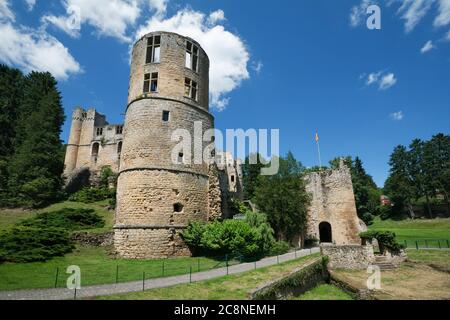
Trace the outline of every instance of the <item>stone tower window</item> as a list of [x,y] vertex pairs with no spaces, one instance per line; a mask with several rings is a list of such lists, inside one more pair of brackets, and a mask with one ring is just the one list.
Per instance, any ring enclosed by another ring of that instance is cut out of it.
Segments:
[[96,135],[98,136],[102,136],[103,134],[103,128],[97,128],[96,131]]
[[92,151],[91,156],[94,163],[97,163],[99,151],[99,143],[94,143],[92,147]]
[[144,93],[155,92],[157,92],[158,88],[158,73],[149,73],[144,75],[144,90],[143,88]]
[[167,122],[169,121],[170,113],[169,111],[163,111],[162,120],[162,121]]
[[156,36],[152,37],[148,37],[147,41],[146,64],[153,63],[159,63],[160,61],[160,51],[161,37],[159,36]]
[[185,96],[194,100],[195,101],[197,101],[197,97],[198,87],[196,82],[188,78],[185,78]]
[[190,69],[196,72],[198,71],[198,56],[199,50],[197,46],[196,46],[192,43],[188,41],[187,40],[186,49],[186,59],[185,66]]
[[118,143],[117,152],[119,156],[120,157],[122,150],[122,146],[123,142],[121,141]]
[[233,174],[231,177],[231,182],[235,182],[235,177]]
[[116,129],[116,134],[123,134],[123,126],[117,126]]
[[179,213],[183,212],[183,208],[184,208],[182,204],[180,203],[175,203],[174,206],[174,212]]
[[178,163],[181,164],[183,163],[184,157],[184,155],[181,151],[178,155]]

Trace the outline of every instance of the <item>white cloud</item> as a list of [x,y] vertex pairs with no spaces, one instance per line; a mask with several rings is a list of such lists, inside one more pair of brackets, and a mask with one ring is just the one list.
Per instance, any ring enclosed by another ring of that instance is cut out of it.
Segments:
[[422,54],[423,54],[435,48],[435,47],[432,42],[431,40],[430,40],[425,43],[425,45],[420,49],[422,50],[420,50]]
[[165,14],[167,9],[167,4],[169,0],[148,0],[149,2],[150,8],[156,11],[156,14],[161,15]]
[[[54,24],[54,25],[72,36],[78,36],[79,30],[71,30],[70,25],[77,25],[73,19],[79,17],[79,24],[88,24],[95,28],[99,35],[114,37],[124,42],[130,42],[131,38],[127,34],[128,28],[135,24],[141,13],[140,7],[142,0],[98,0],[94,1],[90,0],[62,0],[67,13],[65,16],[54,16],[50,15],[43,17],[43,21]],[[149,5],[156,9],[161,8],[161,4],[167,2],[160,0],[149,0]]]
[[28,10],[31,11],[32,11],[36,3],[36,0],[25,0],[28,7]]
[[67,79],[69,75],[82,72],[80,65],[72,56],[66,47],[55,38],[42,31],[36,31],[20,25],[18,26],[14,24],[14,15],[9,9],[9,2],[5,0],[0,0],[0,32],[1,36],[0,47],[0,61],[7,64],[16,66],[26,72],[35,71],[47,71],[52,73],[55,78],[63,80]]
[[262,70],[264,66],[262,62],[260,61],[256,62],[253,62],[252,65],[253,70],[259,75]]
[[361,24],[366,16],[367,8],[371,5],[376,3],[376,1],[364,0],[362,0],[360,4],[356,5],[351,8],[350,19],[350,26],[355,27]]
[[382,77],[379,83],[379,89],[381,90],[385,90],[393,86],[397,83],[397,79],[396,79],[394,74],[392,73],[390,73],[383,76]]
[[398,13],[401,14],[401,18],[405,21],[405,32],[411,32],[427,13],[433,4],[434,0],[402,0],[402,4],[398,10]]
[[225,20],[225,15],[223,10],[218,10],[211,13],[208,18],[208,24],[210,25],[214,25]]
[[10,8],[10,4],[8,0],[0,0],[0,21],[13,21],[15,20],[15,16],[13,12],[12,12]]
[[397,80],[394,73],[386,73],[383,71],[378,71],[380,72],[375,72],[368,74],[369,75],[364,74],[360,76],[360,79],[365,79],[365,83],[367,86],[374,85],[378,85],[379,90],[385,90],[393,86],[397,83]]
[[439,13],[437,17],[435,18],[434,22],[434,26],[439,27],[447,26],[450,22],[450,0],[439,0]]
[[203,13],[189,9],[184,9],[177,12],[174,16],[166,18],[157,15],[153,17],[144,25],[139,28],[136,33],[136,40],[151,31],[166,31],[173,32],[196,39],[207,53],[210,59],[210,87],[211,105],[219,110],[225,109],[229,102],[229,98],[226,95],[239,86],[242,81],[249,78],[247,67],[250,56],[244,43],[238,36],[226,30],[223,26],[208,23],[221,16],[215,13],[208,16]]
[[403,112],[401,111],[396,112],[392,113],[389,115],[391,119],[395,121],[399,121],[403,120],[404,116]]

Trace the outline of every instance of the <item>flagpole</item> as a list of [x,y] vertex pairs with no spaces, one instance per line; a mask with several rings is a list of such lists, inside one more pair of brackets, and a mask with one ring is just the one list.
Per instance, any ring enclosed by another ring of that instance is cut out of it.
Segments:
[[319,138],[318,131],[316,131],[316,135],[315,138],[317,146],[318,153],[319,165],[320,170],[322,167],[321,155],[320,151],[320,147]]
[[320,146],[319,141],[317,141],[318,154],[319,162],[319,166],[321,170],[322,167],[322,163],[321,159]]

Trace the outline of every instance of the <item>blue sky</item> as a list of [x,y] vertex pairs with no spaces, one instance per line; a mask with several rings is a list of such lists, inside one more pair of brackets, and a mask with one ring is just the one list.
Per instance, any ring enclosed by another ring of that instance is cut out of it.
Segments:
[[[306,167],[318,164],[314,133],[319,130],[323,163],[339,155],[361,156],[367,170],[381,187],[387,176],[389,155],[397,144],[409,144],[413,138],[428,139],[437,132],[450,133],[450,0],[337,1],[323,0],[278,0],[275,6],[272,1],[202,0],[184,1],[168,0],[113,0],[118,7],[96,11],[94,1],[79,0],[55,1],[0,0],[0,61],[27,71],[31,69],[48,69],[57,75],[68,120],[74,106],[94,107],[100,112],[106,114],[110,123],[122,123],[126,103],[129,73],[129,46],[140,33],[156,26],[171,26],[198,35],[211,50],[215,65],[212,106],[217,128],[223,130],[230,128],[280,128],[281,154],[290,150]],[[378,3],[381,9],[381,30],[369,30],[366,26],[365,6]],[[71,16],[70,3],[89,6],[82,9],[80,31],[64,30],[64,24]],[[222,47],[212,46],[211,30],[215,31]],[[67,121],[61,138],[67,141],[69,125]],[[19,35],[25,38],[27,45],[14,40]],[[38,62],[36,56],[45,58]]]

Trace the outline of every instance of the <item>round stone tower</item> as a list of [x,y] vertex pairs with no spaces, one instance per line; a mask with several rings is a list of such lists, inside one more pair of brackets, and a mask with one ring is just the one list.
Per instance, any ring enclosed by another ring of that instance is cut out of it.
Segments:
[[76,167],[77,162],[81,131],[82,131],[83,118],[83,114],[84,110],[80,107],[76,107],[72,115],[72,120],[70,132],[69,139],[67,146],[64,167],[64,176],[68,176]]
[[[189,250],[180,237],[180,233],[190,221],[206,221],[208,217],[208,166],[205,162],[194,163],[194,148],[200,151],[212,142],[204,142],[198,135],[213,127],[213,117],[209,112],[209,57],[195,40],[177,34],[165,32],[154,32],[144,36],[133,46],[128,102],[125,119],[123,144],[117,190],[117,202],[114,239],[115,247],[120,256],[131,258],[156,258],[189,255]],[[173,132],[180,129],[190,134],[192,152],[176,151],[173,157],[175,148],[180,142],[172,138]],[[200,143],[194,143],[194,128]]]

